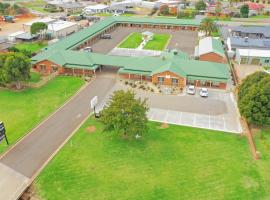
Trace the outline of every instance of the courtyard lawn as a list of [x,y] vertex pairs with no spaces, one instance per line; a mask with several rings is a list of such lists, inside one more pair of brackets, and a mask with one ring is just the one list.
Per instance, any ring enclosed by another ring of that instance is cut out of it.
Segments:
[[20,43],[15,45],[16,48],[20,50],[26,50],[31,51],[31,53],[37,52],[48,45],[47,44],[46,42],[28,42],[26,43]]
[[171,36],[167,34],[154,34],[153,39],[146,43],[146,46],[145,44],[144,49],[151,50],[163,51],[166,47]]
[[39,195],[43,199],[53,200],[64,199],[86,199],[97,200],[104,199],[131,200],[139,199],[143,200],[158,199],[165,199],[176,200],[181,199],[196,200],[223,199],[227,200],[236,199],[240,200],[253,199],[268,199],[270,195],[270,180],[269,176],[270,164],[269,146],[270,138],[269,132],[261,152],[265,156],[263,160],[254,161],[251,156],[246,138],[237,135],[195,128],[171,125],[167,128],[161,128],[159,123],[149,122],[149,133],[144,135],[142,141],[126,140],[109,132],[103,131],[103,125],[91,117],[77,132],[42,172],[35,183]]
[[[74,77],[57,77],[40,88],[36,89],[30,89],[30,88],[20,92],[7,90],[8,89],[0,89],[0,121],[4,122],[6,126],[8,138],[11,144],[15,142],[36,126],[38,123],[51,113],[58,108],[80,88],[84,83],[82,79]],[[7,147],[3,141],[0,145],[0,153],[4,151]]]
[[118,47],[121,48],[134,48],[132,49],[138,48],[142,41],[142,34],[140,33],[135,32],[131,34],[121,43],[120,44]]

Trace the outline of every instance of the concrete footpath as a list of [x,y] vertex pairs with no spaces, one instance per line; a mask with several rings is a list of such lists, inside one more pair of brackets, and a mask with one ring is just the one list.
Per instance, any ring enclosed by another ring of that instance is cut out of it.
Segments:
[[97,95],[99,99],[103,99],[110,90],[115,84],[115,77],[104,77],[100,76],[94,80],[84,88],[75,96],[56,112],[42,123],[0,158],[0,200],[12,200],[17,199],[26,188],[30,185],[33,180],[57,151],[73,133],[84,121],[89,115],[91,111],[90,104],[90,99]]

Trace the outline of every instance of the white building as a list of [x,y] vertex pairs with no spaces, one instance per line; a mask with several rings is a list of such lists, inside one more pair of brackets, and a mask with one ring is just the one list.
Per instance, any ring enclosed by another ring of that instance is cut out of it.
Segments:
[[34,23],[38,22],[42,22],[48,25],[49,24],[53,23],[57,21],[57,19],[49,18],[51,17],[47,17],[45,18],[39,18],[23,24],[23,29],[26,30],[30,30],[31,25]]
[[13,33],[8,35],[7,39],[9,40],[7,41],[14,42],[16,41],[16,36],[26,33],[23,31],[17,31],[19,32],[15,32]]
[[238,64],[246,64],[255,65],[266,66],[270,66],[270,50],[249,49],[237,49],[236,51],[236,55],[235,60],[236,60]]
[[60,20],[53,23],[49,24],[48,25],[48,30],[47,32],[52,34],[53,37],[58,38],[64,37],[73,33],[79,30],[79,27],[77,23],[73,22],[63,21]]
[[87,14],[103,13],[108,11],[109,6],[102,4],[96,4],[98,5],[93,5],[85,7],[83,11]]

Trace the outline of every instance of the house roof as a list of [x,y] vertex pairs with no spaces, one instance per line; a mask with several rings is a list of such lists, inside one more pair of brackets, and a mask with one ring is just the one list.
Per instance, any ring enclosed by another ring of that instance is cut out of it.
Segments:
[[270,50],[266,50],[250,49],[237,49],[236,52],[237,50],[237,54],[239,54],[241,56],[258,57],[261,58],[270,58]]
[[225,55],[223,47],[221,41],[212,37],[207,37],[205,38],[204,38],[199,41],[199,45],[198,45],[195,53],[196,55],[194,56],[200,56],[205,54],[210,53],[212,52],[217,54],[221,56],[223,56]]
[[234,27],[230,27],[231,31],[236,31],[244,33],[255,33],[264,34],[265,37],[270,37],[270,26],[238,26]]
[[246,38],[234,37],[230,37],[230,42],[232,47],[238,47],[255,48],[266,49],[270,49],[270,39],[262,39]]

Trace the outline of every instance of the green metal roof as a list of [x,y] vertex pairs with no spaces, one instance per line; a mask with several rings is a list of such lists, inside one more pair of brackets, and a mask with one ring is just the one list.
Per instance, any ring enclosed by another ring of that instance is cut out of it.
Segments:
[[153,18],[112,17],[109,17],[104,20],[94,24],[90,27],[82,30],[69,36],[50,46],[45,50],[32,58],[32,63],[36,63],[45,60],[49,60],[57,64],[70,68],[96,69],[100,65],[105,65],[121,67],[118,73],[127,73],[145,75],[149,76],[166,71],[170,71],[183,77],[207,77],[213,79],[223,79],[227,80],[229,77],[229,67],[224,64],[200,61],[190,59],[188,55],[180,51],[165,52],[159,57],[134,57],[114,56],[95,53],[91,53],[82,51],[73,51],[72,48],[88,39],[92,36],[108,27],[109,26],[116,23],[140,23],[163,24],[174,24],[183,25],[198,26],[199,22],[192,20]]
[[221,41],[217,39],[213,38],[212,39],[212,47],[214,52],[222,56],[226,55],[225,54]]
[[104,30],[109,26],[119,23],[129,23],[144,24],[148,23],[152,24],[173,25],[197,26],[201,23],[197,20],[174,19],[160,18],[140,18],[132,17],[112,16],[110,17],[106,17],[105,19],[93,24],[93,25],[75,33],[65,38],[54,44],[47,47],[47,50],[65,50],[73,48],[77,46],[87,40],[91,37]]

